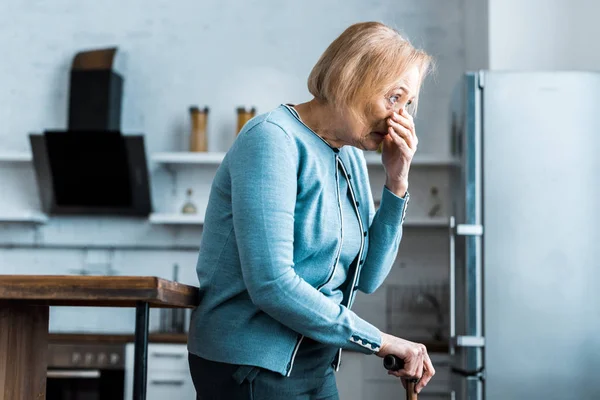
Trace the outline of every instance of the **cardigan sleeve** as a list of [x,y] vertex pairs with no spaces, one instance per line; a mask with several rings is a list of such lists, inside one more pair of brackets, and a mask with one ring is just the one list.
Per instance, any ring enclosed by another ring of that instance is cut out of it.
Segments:
[[371,221],[368,232],[367,238],[369,242],[368,251],[361,269],[358,284],[358,289],[366,293],[373,293],[376,289],[380,287],[389,273],[396,258],[403,232],[402,225],[405,215],[409,197],[408,193],[404,199],[397,196],[384,186],[380,206]]

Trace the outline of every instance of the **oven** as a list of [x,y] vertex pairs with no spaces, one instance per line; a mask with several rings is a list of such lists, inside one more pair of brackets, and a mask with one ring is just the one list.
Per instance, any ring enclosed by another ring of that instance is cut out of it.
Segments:
[[50,343],[48,349],[48,362],[46,400],[119,400],[124,398],[125,367],[125,344],[78,344]]

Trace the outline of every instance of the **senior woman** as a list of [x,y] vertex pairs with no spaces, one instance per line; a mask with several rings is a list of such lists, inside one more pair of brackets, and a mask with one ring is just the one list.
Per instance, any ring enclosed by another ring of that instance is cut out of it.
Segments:
[[[193,314],[188,341],[190,370],[199,399],[338,399],[334,371],[339,368],[342,348],[382,357],[392,353],[405,361],[405,368],[393,375],[421,378],[415,390],[420,391],[435,374],[425,346],[386,334],[351,311],[357,290],[371,294],[383,283],[396,257],[408,200],[408,172],[418,142],[410,112],[416,105],[420,85],[429,68],[430,56],[415,48],[396,31],[380,23],[370,22],[351,25],[327,48],[309,75],[308,88],[314,99],[299,105],[284,104],[247,122],[224,159],[214,179],[207,208],[197,267],[202,299]],[[379,209],[375,213],[363,150],[376,150],[381,145],[386,177]]]

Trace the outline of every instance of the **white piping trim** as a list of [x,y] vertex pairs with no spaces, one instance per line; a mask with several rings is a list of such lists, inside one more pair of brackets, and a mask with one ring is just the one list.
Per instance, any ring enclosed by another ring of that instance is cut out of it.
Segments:
[[[335,273],[339,260],[343,243],[343,217],[339,186],[339,179],[338,166],[339,158],[337,154],[335,154],[336,165],[335,167],[337,192],[338,196],[338,209],[340,217],[340,243],[334,265],[332,271],[324,283],[323,283],[316,288],[318,291],[331,281]],[[293,369],[295,358],[297,354],[299,348],[302,341],[305,336],[302,335],[295,348],[290,361],[290,368],[286,376],[290,376]],[[339,359],[342,357],[338,357],[338,364],[335,370],[339,369]]]
[[293,369],[294,363],[295,358],[300,346],[302,341],[303,341],[304,335],[302,335],[298,341],[293,352],[292,357],[290,363],[290,368],[286,376],[288,377],[291,376],[291,373]]
[[361,269],[361,260],[364,249],[365,240],[364,233],[365,232],[364,228],[358,207],[356,204],[356,197],[353,190],[352,186],[343,162],[339,158],[339,163],[346,178],[352,199],[352,203],[358,218],[360,233],[361,231],[361,244],[360,249],[358,255],[358,264],[354,274],[350,295],[348,303],[348,308],[351,308],[352,301],[355,293],[354,288]]

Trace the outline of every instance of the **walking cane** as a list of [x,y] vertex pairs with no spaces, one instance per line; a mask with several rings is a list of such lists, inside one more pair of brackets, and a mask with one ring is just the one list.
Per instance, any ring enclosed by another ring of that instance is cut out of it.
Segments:
[[[383,361],[384,367],[388,370],[392,371],[396,371],[401,370],[404,366],[404,362],[396,356],[390,354],[385,356]],[[418,400],[417,394],[415,391],[415,386],[419,379],[406,379],[406,400]]]

